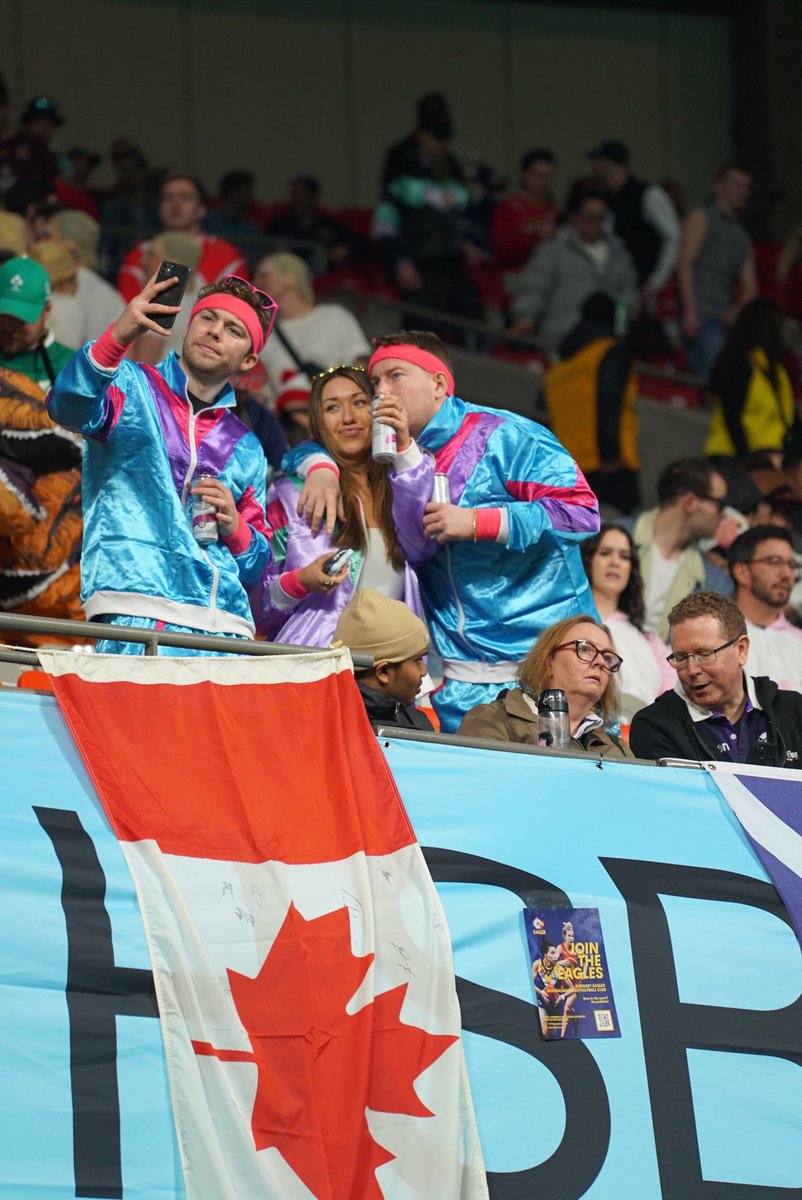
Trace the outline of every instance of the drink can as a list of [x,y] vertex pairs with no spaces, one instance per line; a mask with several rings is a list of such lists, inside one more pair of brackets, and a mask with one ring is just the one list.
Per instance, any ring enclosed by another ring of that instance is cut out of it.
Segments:
[[[219,535],[216,517],[216,507],[198,494],[190,494],[190,515],[193,534],[199,545],[206,545],[218,541]],[[192,488],[211,477],[207,474],[193,478]]]
[[431,500],[435,503],[450,503],[451,499],[450,486],[448,476],[443,473],[435,473]]
[[393,462],[397,454],[397,439],[396,430],[391,426],[378,421],[375,416],[376,409],[382,397],[378,395],[373,398],[372,409],[373,413],[372,430],[372,456],[375,462]]

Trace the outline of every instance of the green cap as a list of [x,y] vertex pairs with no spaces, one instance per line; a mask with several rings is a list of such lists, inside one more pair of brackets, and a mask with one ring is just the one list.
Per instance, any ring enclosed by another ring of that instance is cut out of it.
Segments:
[[8,260],[0,268],[0,315],[9,315],[27,324],[37,321],[49,300],[51,293],[49,277],[45,269],[37,262],[29,258],[17,257]]

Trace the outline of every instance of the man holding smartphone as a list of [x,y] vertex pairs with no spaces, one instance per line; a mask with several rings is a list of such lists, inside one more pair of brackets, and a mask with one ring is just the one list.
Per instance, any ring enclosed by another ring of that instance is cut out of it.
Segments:
[[[156,274],[97,342],[87,344],[59,375],[47,401],[53,420],[84,435],[83,494],[85,527],[82,560],[82,601],[87,618],[112,624],[239,637],[253,637],[254,625],[246,591],[257,583],[270,558],[269,533],[265,518],[266,461],[258,440],[234,415],[235,398],[229,378],[253,367],[273,325],[275,303],[235,275],[202,289],[194,306],[180,356],[172,352],[157,368],[125,359],[126,350],[144,331],[168,337],[167,318],[176,316],[179,306],[162,303],[163,294],[178,283],[176,276],[158,281]],[[215,507],[217,538],[196,539],[191,513],[194,497]],[[143,653],[138,644],[109,641],[97,643],[99,652]]]

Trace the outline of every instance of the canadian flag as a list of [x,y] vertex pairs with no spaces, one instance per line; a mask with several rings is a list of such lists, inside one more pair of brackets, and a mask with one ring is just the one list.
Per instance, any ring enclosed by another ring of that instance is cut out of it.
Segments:
[[158,995],[177,1131],[189,1200],[473,1200],[489,1195],[464,1070],[449,937],[441,905],[353,680],[348,653],[334,652],[264,658],[146,658],[42,652],[43,665],[130,866],[145,923]]

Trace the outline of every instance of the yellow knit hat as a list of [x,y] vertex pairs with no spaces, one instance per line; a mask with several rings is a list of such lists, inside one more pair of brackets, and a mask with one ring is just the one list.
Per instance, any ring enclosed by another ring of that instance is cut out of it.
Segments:
[[340,615],[335,632],[335,639],[352,651],[373,656],[375,663],[385,662],[396,663],[423,653],[428,648],[429,638],[425,625],[403,602],[391,599],[372,589],[360,589]]

